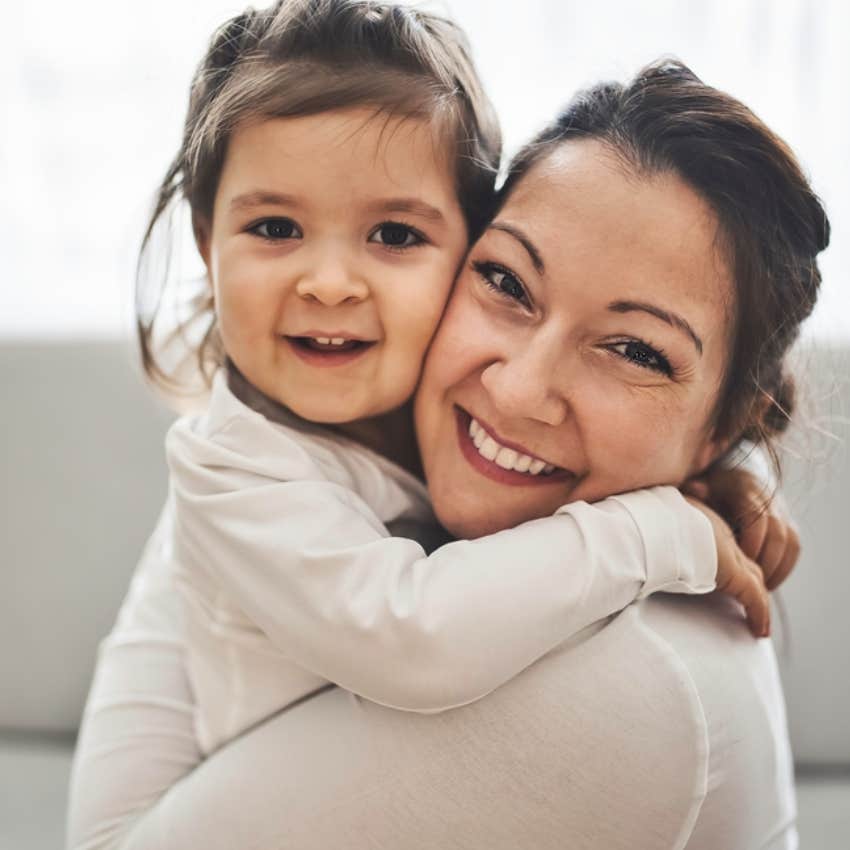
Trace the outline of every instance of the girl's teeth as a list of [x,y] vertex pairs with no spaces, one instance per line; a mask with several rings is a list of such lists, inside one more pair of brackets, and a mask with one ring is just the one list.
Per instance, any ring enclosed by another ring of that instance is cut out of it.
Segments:
[[316,342],[322,345],[331,345],[340,346],[344,344],[346,340],[343,338],[337,338],[317,337],[314,338]]
[[317,336],[316,341],[320,344],[326,344],[324,345],[330,344],[331,341],[330,338],[318,337]]
[[507,470],[512,470],[533,475],[544,474],[549,474],[555,470],[555,466],[544,461],[499,445],[474,418],[471,418],[468,431],[474,445],[485,459],[495,462],[499,466]]
[[331,343],[335,345],[343,345],[346,339],[342,338],[331,338]]

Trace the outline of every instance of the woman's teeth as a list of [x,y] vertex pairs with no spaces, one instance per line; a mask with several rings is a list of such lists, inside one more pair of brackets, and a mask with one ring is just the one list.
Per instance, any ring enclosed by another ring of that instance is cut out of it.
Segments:
[[549,474],[555,470],[555,466],[544,461],[503,446],[496,442],[475,419],[471,418],[469,429],[469,434],[480,455],[507,470],[512,470],[532,475]]

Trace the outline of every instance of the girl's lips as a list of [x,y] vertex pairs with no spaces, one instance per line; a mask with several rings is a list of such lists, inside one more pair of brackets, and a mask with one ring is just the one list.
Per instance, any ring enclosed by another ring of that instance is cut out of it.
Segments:
[[332,367],[346,365],[364,356],[373,346],[375,342],[358,342],[357,347],[338,350],[320,350],[310,347],[303,342],[301,337],[282,336],[281,338],[300,359],[312,366],[323,367]]
[[[513,486],[533,486],[562,483],[575,477],[573,473],[565,469],[559,469],[549,474],[532,475],[514,470],[507,470],[482,456],[478,451],[469,433],[471,415],[455,405],[455,413],[459,446],[464,457],[477,471],[496,482]],[[512,448],[524,454],[529,454],[517,444],[500,443],[508,448]]]

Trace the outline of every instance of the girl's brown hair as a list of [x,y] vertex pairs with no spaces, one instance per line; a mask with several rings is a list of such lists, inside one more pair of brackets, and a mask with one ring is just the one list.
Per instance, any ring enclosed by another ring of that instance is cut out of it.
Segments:
[[[446,19],[389,2],[369,0],[280,0],[264,10],[248,9],[223,25],[214,35],[192,81],[181,146],[161,184],[141,248],[136,283],[136,316],[143,366],[149,377],[169,391],[181,390],[181,381],[159,362],[154,332],[168,278],[168,263],[152,276],[150,254],[153,231],[177,199],[186,199],[194,222],[210,219],[230,136],[238,125],[247,121],[307,115],[356,106],[373,107],[376,114],[428,120],[454,169],[456,188],[472,240],[492,212],[494,183],[502,146],[497,118],[476,73],[463,31]],[[208,382],[210,370],[224,362],[209,288],[189,305],[190,312],[166,342],[194,328],[198,368]]]
[[794,408],[794,382],[786,370],[786,355],[815,304],[821,279],[816,256],[828,246],[830,229],[826,214],[788,145],[738,100],[703,83],[689,68],[677,61],[664,60],[644,68],[629,84],[603,83],[578,94],[549,126],[515,156],[500,192],[499,205],[503,204],[523,175],[558,146],[570,140],[593,139],[604,143],[638,177],[673,171],[709,203],[718,218],[722,247],[733,274],[736,291],[731,353],[712,423],[716,437],[729,441],[731,452],[744,438],[766,446],[778,474],[779,468],[774,439],[786,429]]

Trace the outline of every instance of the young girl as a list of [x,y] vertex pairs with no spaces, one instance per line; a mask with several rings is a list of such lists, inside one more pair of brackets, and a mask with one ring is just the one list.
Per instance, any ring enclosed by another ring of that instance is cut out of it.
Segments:
[[[457,29],[441,19],[397,6],[347,0],[285,0],[264,11],[247,11],[217,32],[193,82],[182,147],[163,184],[149,233],[176,195],[187,199],[211,290],[209,327],[198,359],[218,364],[205,414],[181,419],[166,440],[172,487],[165,513],[172,585],[180,595],[198,742],[205,755],[259,721],[332,682],[379,703],[416,711],[441,711],[482,697],[576,632],[656,590],[701,594],[715,587],[715,535],[722,582],[746,605],[756,634],[768,632],[765,590],[728,536],[669,487],[565,506],[555,516],[477,540],[448,543],[429,555],[419,542],[389,535],[388,525],[425,528],[434,524],[415,458],[407,405],[466,247],[487,216],[499,152],[497,125]],[[481,424],[471,423],[477,451],[532,486],[567,487],[547,461],[498,444]],[[140,322],[146,366],[156,375],[151,322]]]

